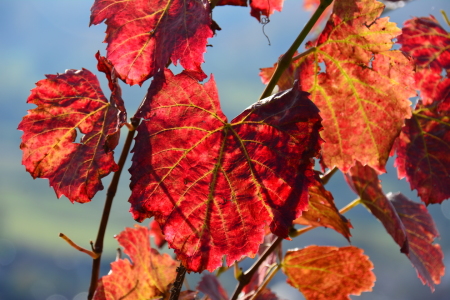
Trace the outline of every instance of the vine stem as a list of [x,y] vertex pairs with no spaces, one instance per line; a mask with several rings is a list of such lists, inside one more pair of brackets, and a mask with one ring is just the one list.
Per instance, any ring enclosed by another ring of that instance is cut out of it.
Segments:
[[280,59],[273,75],[265,89],[260,97],[260,100],[269,96],[270,96],[274,88],[284,71],[288,68],[295,53],[302,43],[314,25],[325,10],[334,0],[321,0],[320,4],[313,15],[290,47],[284,55]]
[[258,269],[259,267],[265,260],[274,250],[278,245],[282,242],[283,238],[277,237],[277,238],[270,246],[246,272],[242,274],[239,278],[239,282],[231,298],[231,300],[236,300],[244,287],[249,283],[254,274]]
[[186,272],[186,268],[183,266],[181,262],[180,261],[180,265],[177,269],[177,276],[175,281],[172,286],[169,300],[178,300],[179,298],[180,293],[184,280]]
[[131,118],[131,123],[132,127],[129,131],[123,148],[118,162],[119,170],[115,172],[107,191],[106,199],[97,236],[93,249],[94,253],[98,254],[97,258],[93,259],[91,278],[88,296],[88,300],[91,300],[97,287],[100,269],[101,258],[103,247],[104,238],[113,200],[116,194],[117,188],[121,174],[133,140],[137,127],[141,120],[137,118]]

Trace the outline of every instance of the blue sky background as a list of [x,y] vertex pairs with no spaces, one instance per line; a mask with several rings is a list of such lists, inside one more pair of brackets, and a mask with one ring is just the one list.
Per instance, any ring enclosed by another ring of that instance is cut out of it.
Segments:
[[[95,239],[105,196],[104,192],[99,193],[89,204],[72,204],[65,198],[57,199],[47,180],[33,180],[21,164],[20,139],[22,132],[15,130],[27,110],[35,107],[25,103],[34,83],[48,74],[62,73],[67,69],[87,68],[98,75],[107,95],[107,86],[102,74],[97,72],[94,54],[99,50],[105,55],[104,33],[105,25],[88,27],[90,10],[93,0],[1,0],[0,5],[0,65],[2,69],[0,73],[0,197],[0,300],[79,300],[85,298],[90,275],[90,258],[74,250],[57,236],[61,231],[82,246],[89,247],[89,240]],[[270,39],[271,47],[262,31],[262,25],[249,15],[249,7],[216,7],[212,17],[223,28],[208,42],[214,46],[206,49],[204,70],[208,74],[213,73],[218,87],[223,110],[230,119],[257,100],[264,87],[258,76],[259,68],[271,66],[290,45],[309,18],[309,14],[301,9],[302,1],[286,0],[283,12],[274,14],[264,30]],[[377,280],[373,293],[364,293],[359,299],[450,299],[450,276],[446,275],[434,294],[422,285],[407,258],[403,255],[379,222],[362,207],[357,207],[346,215],[354,224],[352,244],[363,248],[374,264]],[[124,170],[118,194],[114,202],[106,237],[103,274],[109,270],[109,262],[113,260],[117,243],[112,237],[126,227],[136,224],[128,212],[129,174]],[[388,13],[392,21],[401,25],[407,18],[432,14],[444,25],[439,9],[443,9],[450,13],[450,0],[416,0],[397,10]],[[343,237],[331,230],[316,229],[291,242],[284,242],[285,249],[305,246],[311,244],[344,246],[348,244]],[[439,242],[446,253],[446,266],[450,265],[450,201],[445,201],[442,207],[435,205],[429,207],[438,225],[442,238]],[[335,197],[339,208],[356,198],[339,173],[327,187]],[[391,161],[388,174],[381,176],[385,193],[400,191],[416,201],[415,192],[411,192],[407,183],[397,180]],[[143,87],[124,87],[124,97],[129,115],[133,114],[145,93],[149,83],[145,83]],[[279,273],[272,282],[272,287],[283,299],[302,299],[300,294],[286,284],[284,275]],[[235,284],[229,273],[220,279],[231,293]],[[194,288],[199,276],[194,274],[188,281]],[[107,187],[111,177],[107,177],[103,182]],[[251,262],[243,262],[242,267],[248,267]]]

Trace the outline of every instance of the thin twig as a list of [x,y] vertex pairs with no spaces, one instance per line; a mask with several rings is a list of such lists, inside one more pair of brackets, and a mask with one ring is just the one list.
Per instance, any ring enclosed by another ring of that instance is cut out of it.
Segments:
[[270,270],[272,271],[266,277],[263,282],[258,288],[252,296],[250,300],[255,300],[258,296],[265,288],[268,284],[273,278],[280,269],[281,267],[281,265],[276,265],[276,267]]
[[75,243],[72,240],[62,233],[60,233],[59,236],[60,237],[63,239],[70,245],[74,248],[79,251],[87,254],[93,258],[94,259],[96,259],[98,256],[98,254],[92,251],[91,251],[79,246]]
[[246,272],[242,274],[239,278],[239,282],[231,298],[231,300],[236,300],[244,287],[249,283],[252,277],[259,267],[265,260],[274,250],[278,245],[282,242],[283,238],[277,237],[277,238],[271,245]]
[[140,123],[140,119],[135,118],[131,118],[131,123],[134,130],[129,131],[121,154],[118,163],[119,168],[117,172],[115,172],[107,192],[105,203],[99,228],[96,240],[93,249],[98,256],[96,259],[93,259],[91,278],[88,296],[88,300],[92,299],[97,286],[99,275],[100,270],[101,256],[103,248],[104,237],[109,217],[113,199],[114,199],[122,170],[129,152],[136,130],[135,130]]
[[320,4],[308,22],[298,36],[291,46],[279,61],[275,71],[273,75],[265,89],[260,97],[260,100],[270,96],[277,83],[284,71],[288,68],[295,53],[319,18],[325,10],[332,2],[334,0],[321,0]]

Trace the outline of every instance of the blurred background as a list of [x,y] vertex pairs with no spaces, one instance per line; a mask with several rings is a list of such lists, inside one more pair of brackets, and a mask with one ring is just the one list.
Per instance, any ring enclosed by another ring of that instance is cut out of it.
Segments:
[[[0,5],[0,65],[3,70],[0,74],[0,201],[0,300],[85,300],[90,278],[91,258],[73,249],[57,236],[61,232],[83,247],[89,248],[89,240],[95,241],[106,192],[99,192],[90,204],[72,204],[64,197],[57,199],[47,180],[33,180],[21,164],[20,138],[22,133],[16,129],[26,111],[35,107],[25,103],[33,84],[48,74],[62,73],[67,69],[88,69],[98,75],[107,96],[108,89],[102,73],[97,72],[94,54],[99,50],[105,56],[104,32],[105,24],[88,28],[90,10],[93,0],[1,0]],[[263,26],[249,15],[250,8],[243,7],[216,7],[212,18],[223,28],[208,42],[214,47],[208,47],[203,68],[207,74],[214,73],[224,113],[231,119],[257,100],[264,87],[258,76],[259,68],[271,66],[290,45],[309,18],[309,12],[302,11],[302,1],[285,0],[283,13],[276,12],[264,28],[271,44],[263,33]],[[382,226],[364,207],[357,207],[345,215],[353,222],[352,245],[363,248],[374,264],[377,280],[372,293],[365,293],[352,299],[418,299],[450,299],[450,274],[445,275],[433,294],[419,280],[411,264]],[[125,228],[136,225],[129,212],[129,173],[124,169],[119,190],[114,202],[106,236],[102,270],[102,275],[108,274],[110,262],[114,260],[117,243],[113,236]],[[450,13],[450,0],[416,0],[386,14],[400,26],[410,17],[434,15],[449,32],[439,11],[443,9]],[[349,243],[334,230],[316,229],[290,242],[284,241],[284,250],[313,244],[345,246]],[[445,254],[445,265],[450,268],[450,200],[440,205],[430,205],[429,209],[441,234],[440,243]],[[398,180],[390,160],[387,174],[381,176],[385,192],[402,192],[412,200],[419,201],[415,192],[411,192],[408,183]],[[334,196],[339,209],[357,197],[347,186],[341,174],[336,174],[327,187]],[[286,284],[284,275],[280,271],[269,286],[282,299],[303,299],[300,293]],[[145,94],[148,83],[143,86],[123,87],[128,113],[132,115]],[[220,279],[230,295],[234,289],[235,281],[229,272]],[[191,289],[195,287],[201,275],[191,274],[188,279]],[[249,267],[252,261],[248,260],[240,263],[244,269]],[[109,184],[110,176],[102,180],[106,188]],[[122,148],[118,145],[116,157]]]

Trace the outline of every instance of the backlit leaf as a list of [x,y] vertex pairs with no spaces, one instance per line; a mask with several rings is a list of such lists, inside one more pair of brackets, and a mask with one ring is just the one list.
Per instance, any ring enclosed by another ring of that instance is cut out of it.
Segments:
[[375,276],[372,272],[373,266],[367,256],[363,254],[362,250],[353,246],[339,248],[327,246],[309,246],[300,250],[291,250],[287,252],[282,265],[282,270],[288,277],[287,282],[294,287],[300,290],[307,300],[325,300],[334,299],[339,300],[350,299],[348,295],[360,295],[362,292],[371,291],[375,281]]
[[[413,112],[413,118],[407,121],[396,144],[397,157],[395,163],[398,169],[399,178],[406,178],[412,189],[416,189],[421,198],[426,204],[439,203],[450,197],[450,159],[447,154],[450,148],[450,136],[449,132],[450,126],[450,80],[448,71],[450,70],[450,36],[439,24],[433,16],[429,18],[415,18],[406,22],[403,32],[397,41],[403,45],[401,49],[412,56],[417,65],[416,80],[416,86],[420,91],[421,99]],[[447,78],[440,75],[446,70]]]
[[315,47],[310,54],[303,58],[299,70],[300,88],[311,93],[311,99],[319,107],[323,121],[324,131],[320,134],[325,141],[323,148],[324,163],[330,168],[339,167],[343,172],[347,172],[356,160],[371,166],[380,172],[384,172],[387,159],[392,146],[401,129],[405,119],[411,116],[409,97],[416,96],[413,87],[413,64],[401,51],[391,50],[394,38],[400,34],[400,29],[386,18],[379,18],[384,6],[375,0],[351,1],[335,1],[333,12],[323,32],[314,43],[309,43],[308,47]]
[[447,78],[442,78],[441,74],[443,71],[450,71],[450,35],[440,25],[433,15],[429,17],[414,18],[405,22],[402,32],[397,41],[401,46],[401,50],[412,56],[417,66],[416,76],[416,86],[421,92],[421,97],[425,105],[431,104],[432,102],[441,100],[449,97],[450,92],[449,73],[447,72]]
[[331,193],[325,189],[320,180],[316,178],[315,183],[309,187],[310,198],[309,199],[308,210],[303,212],[301,216],[293,222],[297,224],[315,226],[321,226],[333,229],[340,233],[349,241],[350,235],[350,228],[353,228],[351,224],[344,216],[340,214],[334,203],[334,199]]
[[[298,67],[301,60],[297,59],[293,59],[293,60],[287,69],[283,73],[277,83],[279,90],[282,91],[287,89],[292,88],[295,79],[295,75],[297,67]],[[279,63],[275,63],[273,67],[263,68],[259,69],[261,70],[259,74],[263,83],[264,84],[268,84],[278,64]],[[294,58],[299,53],[295,52]]]
[[130,85],[141,84],[147,79],[151,77],[159,70],[163,69],[169,61],[177,66],[178,60],[185,69],[194,70],[206,77],[200,66],[203,61],[203,54],[206,50],[207,39],[212,37],[210,10],[208,0],[165,0],[161,1],[131,0],[126,1],[116,0],[96,0],[91,10],[91,24],[98,25],[106,19],[107,28],[105,42],[108,43],[107,50],[107,57],[113,64],[121,79]]
[[209,274],[205,274],[202,278],[198,284],[197,289],[198,290],[202,292],[206,295],[207,295],[207,299],[214,300],[227,300],[228,296],[226,291],[222,286],[218,280],[216,276]]
[[[24,131],[20,147],[23,151],[22,163],[34,178],[48,178],[58,198],[64,195],[72,202],[76,201],[81,203],[90,201],[98,190],[104,189],[100,179],[119,169],[113,159],[113,150],[119,141],[119,130],[126,117],[117,81],[111,80],[110,85],[113,89],[110,104],[102,93],[97,77],[89,71],[84,70],[67,70],[64,74],[46,75],[47,78],[36,83],[36,87],[32,90],[27,102],[38,106],[30,111],[17,128]],[[76,143],[77,130],[84,136]],[[99,57],[99,68],[103,67],[105,62]]]
[[450,157],[448,154],[450,150],[450,96],[442,102],[438,102],[424,106],[421,101],[417,104],[411,119],[407,120],[397,141],[396,146],[397,156],[395,162],[398,172],[399,179],[406,177],[412,189],[417,190],[419,196],[427,205],[431,203],[440,203],[450,197]]
[[439,235],[433,220],[426,207],[421,204],[413,202],[400,193],[396,194],[388,194],[387,197],[391,201],[402,221],[406,229],[407,235],[409,242],[409,252],[408,257],[417,271],[419,277],[423,283],[428,285],[433,292],[435,284],[439,284],[442,276],[444,275],[445,269],[442,250],[438,244],[433,244],[434,239]]
[[99,280],[97,289],[93,300],[118,300],[122,299],[133,300],[152,299],[162,297],[168,295],[171,283],[174,282],[177,274],[176,270],[178,263],[171,258],[168,254],[161,254],[150,246],[149,239],[149,229],[135,224],[135,228],[127,228],[121,233],[115,237],[123,248],[124,246],[124,251],[130,258],[132,263],[127,259],[120,259],[111,264],[111,271],[109,275],[104,276]]
[[362,202],[369,210],[383,225],[387,231],[401,248],[401,252],[408,253],[408,242],[406,230],[392,203],[388,200],[384,194],[377,174],[370,166],[362,166],[358,161],[345,176],[345,178],[349,185],[360,198]]
[[175,76],[169,69],[154,79],[147,95],[147,100],[138,115],[145,119],[138,128],[132,166],[130,170],[132,194],[129,201],[134,218],[139,221],[154,216],[160,225],[167,241],[189,271],[213,270],[222,265],[222,256],[227,255],[226,264],[230,265],[245,255],[254,257],[265,234],[265,224],[269,225],[273,233],[286,238],[293,220],[298,217],[307,205],[308,197],[307,189],[313,174],[311,158],[316,155],[320,147],[319,131],[321,127],[317,109],[307,97],[307,93],[295,89],[274,95],[254,104],[229,123],[220,108],[216,87],[213,78],[202,86],[188,71]]

